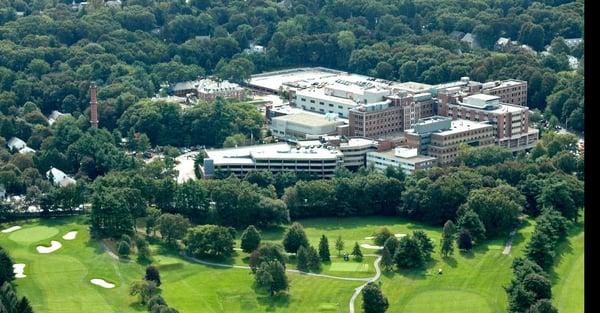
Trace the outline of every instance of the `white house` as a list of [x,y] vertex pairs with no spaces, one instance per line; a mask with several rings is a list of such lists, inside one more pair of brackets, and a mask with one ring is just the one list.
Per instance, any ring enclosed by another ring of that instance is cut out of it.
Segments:
[[16,150],[18,151],[26,147],[28,147],[27,146],[26,142],[25,142],[19,138],[16,137],[11,137],[7,143],[7,146],[12,150]]
[[72,178],[67,175],[62,171],[58,169],[51,167],[46,173],[46,177],[55,185],[57,185],[63,187],[76,183],[76,181]]

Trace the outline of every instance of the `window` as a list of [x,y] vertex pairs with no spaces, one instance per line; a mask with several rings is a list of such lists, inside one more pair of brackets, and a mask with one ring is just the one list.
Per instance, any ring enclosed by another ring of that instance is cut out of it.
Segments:
[[301,98],[301,101],[306,102],[306,99],[305,98]]
[[315,103],[315,100],[310,100],[311,103]]
[[334,105],[330,103],[329,102],[329,107],[334,107]]

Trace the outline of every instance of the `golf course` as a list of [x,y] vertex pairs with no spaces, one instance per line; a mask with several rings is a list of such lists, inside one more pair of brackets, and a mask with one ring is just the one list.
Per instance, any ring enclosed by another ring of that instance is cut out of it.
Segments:
[[[374,244],[370,237],[377,228],[384,226],[396,234],[409,234],[416,230],[424,230],[437,246],[425,270],[384,272],[380,279],[383,292],[391,302],[388,312],[430,313],[441,312],[506,312],[507,298],[504,288],[512,277],[511,264],[514,257],[521,255],[534,229],[534,221],[528,220],[516,231],[509,254],[503,254],[506,239],[488,240],[477,246],[468,254],[456,252],[449,258],[441,258],[439,251],[441,228],[426,226],[395,217],[362,217],[358,218],[326,218],[301,220],[311,245],[316,246],[322,234],[328,237],[333,262],[324,264],[320,273],[323,277],[290,271],[295,269],[295,260],[292,256],[287,266],[290,285],[289,294],[274,296],[256,292],[253,286],[254,279],[249,270],[244,268],[248,263],[248,255],[238,250],[233,258],[225,261],[207,260],[221,265],[205,265],[182,257],[158,244],[151,244],[152,262],[160,270],[162,295],[172,307],[184,312],[348,312],[348,305],[354,290],[375,275],[375,249],[361,249],[365,257],[362,261],[344,261],[334,247],[335,239],[340,235],[346,244],[342,252],[350,252],[355,242],[362,244]],[[35,312],[145,312],[146,308],[138,303],[137,297],[129,295],[129,284],[142,278],[146,264],[138,264],[134,256],[130,261],[118,260],[109,254],[100,242],[90,238],[89,229],[84,217],[23,221],[0,226],[0,230],[18,225],[22,228],[0,234],[0,245],[10,252],[15,264],[24,264],[24,277],[15,279],[19,293],[29,297]],[[562,244],[552,273],[553,301],[561,312],[578,313],[583,310],[583,223],[580,218],[580,223],[571,228],[568,239]],[[285,228],[274,228],[261,231],[263,241],[280,242]],[[40,254],[39,247],[53,246],[55,250]],[[356,312],[360,311],[361,295],[355,303]],[[238,235],[235,248],[240,248]]]

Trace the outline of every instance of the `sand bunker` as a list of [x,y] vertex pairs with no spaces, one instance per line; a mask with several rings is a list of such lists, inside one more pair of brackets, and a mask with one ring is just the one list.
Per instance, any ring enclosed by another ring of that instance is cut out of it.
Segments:
[[76,238],[77,232],[78,231],[71,231],[69,232],[62,237],[65,240],[74,240]]
[[369,236],[364,238],[366,240],[371,240],[375,238],[374,236]]
[[110,283],[105,281],[106,280],[95,278],[97,279],[91,279],[90,281],[92,284],[97,285],[104,288],[110,289],[115,287],[115,284]]
[[397,238],[401,238],[407,235],[405,234],[395,234],[394,236]]
[[52,240],[54,241],[51,241],[51,246],[49,247],[41,246],[37,246],[36,248],[38,252],[44,254],[51,253],[61,248],[62,244],[60,242],[56,241]]
[[13,271],[15,275],[16,278],[25,278],[26,276],[24,273],[25,264],[21,264],[20,263],[16,264],[13,264]]
[[9,228],[8,228],[1,231],[3,233],[10,233],[14,231],[18,230],[22,228],[21,226],[14,226]]
[[367,249],[380,249],[384,248],[382,246],[378,246],[367,244],[361,244],[360,247]]

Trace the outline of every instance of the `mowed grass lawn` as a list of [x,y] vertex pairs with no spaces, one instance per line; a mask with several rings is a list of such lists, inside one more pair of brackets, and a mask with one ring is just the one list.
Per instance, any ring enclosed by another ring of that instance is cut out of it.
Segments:
[[[142,307],[135,305],[135,298],[128,295],[129,282],[142,276],[142,268],[134,263],[127,263],[114,260],[104,253],[94,241],[90,241],[87,225],[82,224],[83,218],[71,218],[67,219],[49,219],[20,224],[24,228],[9,234],[0,233],[0,245],[9,251],[15,263],[26,263],[25,272],[26,278],[16,279],[19,293],[28,297],[35,312],[117,312],[142,311]],[[37,253],[36,246],[41,245],[49,246],[52,239],[61,242],[62,246],[59,250],[48,254]],[[101,278],[116,285],[115,289],[106,289],[90,284],[92,278]],[[78,231],[76,239],[68,241],[61,238],[69,231]]]
[[[383,291],[390,301],[389,312],[506,312],[507,300],[504,288],[512,277],[510,266],[514,257],[522,254],[534,228],[534,222],[528,221],[519,230],[513,241],[511,255],[502,255],[505,238],[487,241],[468,254],[455,253],[451,258],[441,259],[438,251],[442,228],[425,226],[395,217],[362,217],[357,218],[326,218],[301,220],[311,244],[317,248],[322,233],[328,237],[333,261],[323,266],[322,274],[350,277],[371,277],[374,273],[373,262],[376,257],[365,257],[364,262],[344,261],[338,257],[334,241],[340,234],[346,243],[344,251],[351,252],[354,242],[374,244],[368,239],[378,227],[386,226],[394,233],[408,234],[417,229],[425,230],[435,243],[434,259],[424,271],[406,271],[384,274],[381,279]],[[133,262],[122,262],[110,258],[95,241],[89,239],[88,226],[83,224],[81,218],[37,221],[21,224],[24,228],[9,234],[0,234],[0,245],[9,250],[16,263],[26,263],[26,278],[17,280],[20,293],[28,296],[37,312],[142,312],[146,309],[137,304],[137,299],[128,295],[128,287],[131,282],[141,278],[144,266]],[[351,293],[361,282],[330,279],[289,273],[290,294],[272,299],[253,290],[253,276],[244,269],[229,269],[193,264],[154,246],[154,263],[160,267],[163,295],[168,303],[183,313],[194,312],[346,312]],[[571,230],[568,243],[563,245],[553,276],[554,301],[562,312],[581,312],[583,304],[583,230]],[[59,240],[63,245],[62,249],[50,254],[38,254],[34,247],[38,244],[49,244],[50,240]],[[284,228],[262,230],[264,241],[281,242]],[[102,278],[117,285],[115,289],[105,289],[88,283],[91,278]],[[240,251],[228,263],[247,264],[247,254]],[[79,231],[76,241],[64,241],[61,236],[72,230]],[[376,250],[362,249],[363,254],[374,254]],[[360,312],[361,296],[356,303],[356,310]],[[293,256],[288,268],[295,268]],[[436,274],[438,267],[443,269],[443,275]],[[13,225],[1,225],[1,230]]]
[[558,251],[558,255],[554,270],[551,274],[553,285],[552,291],[553,295],[553,301],[555,305],[561,313],[579,313],[584,312],[584,234],[583,223],[581,220],[578,225],[570,230],[568,240],[560,245]]

